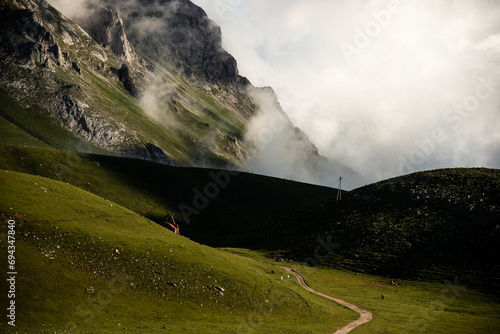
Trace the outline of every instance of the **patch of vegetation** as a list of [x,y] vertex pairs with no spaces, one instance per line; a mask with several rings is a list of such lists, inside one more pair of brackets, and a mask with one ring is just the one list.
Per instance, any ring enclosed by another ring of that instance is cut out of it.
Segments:
[[500,219],[500,170],[484,169],[444,169],[413,174],[364,187],[345,194],[341,202],[330,202],[258,227],[266,232],[265,248],[285,249],[288,256],[299,261],[312,256],[320,240],[340,244],[321,264],[332,267],[403,277],[417,277],[425,279],[439,279],[445,274],[456,273],[464,281],[480,289],[499,292]]
[[[281,279],[285,272],[274,266],[249,260],[199,244],[177,235],[117,204],[67,184],[37,176],[0,170],[0,214],[2,220],[16,219],[16,302],[17,308],[16,327],[12,329],[2,321],[2,332],[40,333],[45,332],[103,332],[168,333],[191,332],[216,333],[268,332],[279,333],[299,333],[310,331],[324,334],[356,317],[352,312],[318,297],[305,293],[294,280]],[[0,289],[6,291],[7,280],[0,281]],[[6,254],[6,243],[0,243],[1,254]],[[0,232],[7,233],[7,224],[2,224]],[[2,307],[7,308],[3,298]]]

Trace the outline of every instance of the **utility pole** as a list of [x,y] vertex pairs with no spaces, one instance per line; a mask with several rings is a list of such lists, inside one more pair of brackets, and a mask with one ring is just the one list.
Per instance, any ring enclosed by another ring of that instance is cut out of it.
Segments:
[[342,177],[339,178],[339,183],[337,195],[337,202],[341,201],[341,195],[342,191],[341,189]]

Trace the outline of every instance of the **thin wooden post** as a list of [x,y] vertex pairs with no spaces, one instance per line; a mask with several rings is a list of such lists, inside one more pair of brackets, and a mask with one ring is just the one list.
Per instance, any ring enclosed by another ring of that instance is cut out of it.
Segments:
[[337,202],[341,201],[341,195],[342,191],[341,189],[342,177],[340,177],[339,180],[339,185],[337,195]]

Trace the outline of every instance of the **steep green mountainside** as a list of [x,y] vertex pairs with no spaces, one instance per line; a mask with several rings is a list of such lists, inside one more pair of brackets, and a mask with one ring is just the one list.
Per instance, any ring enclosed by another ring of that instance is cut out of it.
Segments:
[[[352,312],[311,295],[304,295],[295,281],[280,279],[286,273],[275,266],[249,260],[193,242],[175,234],[115,203],[61,182],[40,177],[0,169],[0,215],[3,222],[15,218],[15,226],[10,230],[7,223],[1,224],[1,235],[6,236],[9,230],[15,231],[16,307],[16,327],[7,326],[6,321],[0,322],[2,333],[72,333],[76,332],[111,333],[121,332],[148,333],[177,333],[184,332],[223,333],[241,333],[258,329],[262,332],[284,333],[313,331],[326,332],[355,318]],[[3,271],[0,286],[3,292],[9,290]],[[2,297],[1,303],[4,320],[8,301]],[[2,241],[0,248],[3,254],[7,254],[7,243]]]
[[209,245],[234,245],[238,240],[232,240],[235,235],[241,236],[238,246],[250,237],[246,234],[251,227],[273,218],[277,218],[292,212],[319,204],[335,196],[336,190],[329,188],[295,182],[245,173],[237,173],[210,169],[173,167],[148,161],[92,154],[79,154],[74,152],[46,149],[6,146],[0,146],[0,168],[38,175],[69,183],[120,204],[137,213],[159,223],[168,212],[173,212],[176,220],[181,226],[181,232],[195,240]]
[[[105,150],[131,156],[143,157],[169,163],[185,164],[208,163],[215,165],[241,165],[249,148],[242,143],[246,123],[256,109],[255,104],[240,91],[217,85],[197,86],[176,71],[147,61],[132,50],[125,57],[101,45],[78,26],[64,17],[44,1],[4,1],[0,5],[1,24],[0,71],[2,93],[0,103],[0,116],[15,127],[23,129],[39,140],[57,148],[74,149],[75,140],[91,144]],[[32,133],[28,130],[42,123],[51,124],[50,130]],[[63,131],[71,133],[72,140],[63,141]],[[22,113],[12,112],[12,105]],[[139,95],[134,97],[134,90],[140,91]],[[17,138],[13,130],[11,137]]]
[[[445,274],[456,273],[461,279],[477,286],[499,291],[500,278],[500,170],[474,168],[470,169],[458,168],[421,172],[369,185],[344,194],[340,202],[331,201],[322,205],[256,227],[265,237],[255,243],[271,250],[279,248],[289,257],[301,261],[305,259],[311,264],[345,268],[375,273],[413,277],[438,278]],[[314,256],[316,247],[325,244],[330,247],[327,252],[323,249]]]
[[146,159],[177,166],[205,166],[243,169],[256,160],[253,170],[261,172],[260,167],[277,154],[267,152],[279,145],[281,154],[290,155],[289,168],[306,181],[325,184],[324,179],[334,179],[339,175],[357,175],[354,171],[338,162],[321,156],[306,134],[294,126],[279,105],[277,96],[271,88],[256,88],[245,78],[239,75],[235,59],[223,49],[220,28],[211,21],[203,10],[189,1],[104,1],[88,2],[73,22],[43,0],[1,0],[0,6],[0,125],[4,131],[1,144],[30,145],[96,153],[106,152],[127,157]]

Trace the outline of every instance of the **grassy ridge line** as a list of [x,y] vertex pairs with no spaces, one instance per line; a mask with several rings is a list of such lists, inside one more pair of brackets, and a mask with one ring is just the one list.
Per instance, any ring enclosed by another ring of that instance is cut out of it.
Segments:
[[221,172],[216,170],[193,168],[177,168],[146,161],[54,150],[22,147],[0,146],[0,168],[38,175],[66,182],[111,200],[154,221],[160,222],[167,212],[175,212],[175,218],[181,225],[181,232],[200,242],[215,245],[231,242],[226,239],[228,235],[246,231],[250,226],[294,211],[321,203],[335,195],[334,189],[244,173],[232,177],[227,187],[221,188],[218,196],[210,200],[206,207],[197,214],[189,216],[190,224],[187,224],[179,210],[180,203],[195,208],[193,202],[195,195],[194,188],[204,193],[204,187],[215,180],[209,174]]
[[421,172],[381,182],[351,191],[339,204],[331,201],[323,206],[307,209],[302,212],[284,217],[271,226],[260,226],[275,247],[289,250],[288,256],[298,261],[312,256],[312,252],[318,244],[318,237],[340,245],[321,263],[326,266],[386,275],[434,280],[452,274],[460,276],[462,280],[482,290],[498,293],[500,262],[500,236],[498,223],[500,218],[500,170],[456,168]]
[[[282,273],[276,267],[247,260],[191,241],[176,235],[123,207],[70,185],[40,177],[0,169],[0,213],[2,220],[12,218],[16,219],[16,269],[18,273],[16,300],[18,306],[16,330],[24,333],[63,332],[65,328],[75,328],[76,332],[112,333],[126,329],[139,333],[177,333],[181,332],[226,333],[239,333],[250,330],[278,333],[301,333],[312,330],[318,333],[329,333],[332,327],[348,322],[355,316],[348,311],[304,293],[293,280],[281,280]],[[0,289],[6,292],[6,280],[1,280]],[[6,255],[6,245],[1,243],[1,252]],[[5,322],[1,322],[2,330],[8,331]],[[223,294],[213,286],[224,287]],[[6,233],[6,225],[2,223],[2,232]]]

